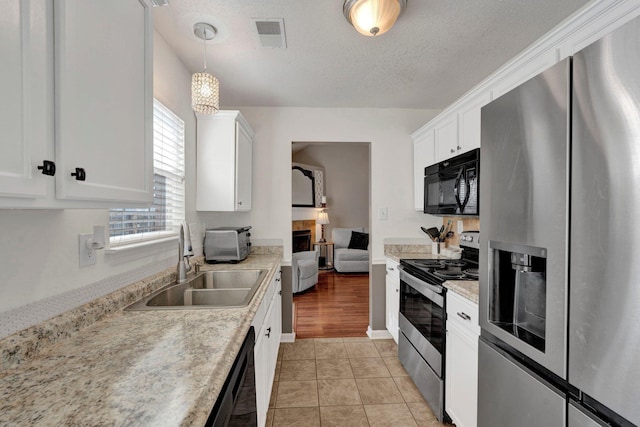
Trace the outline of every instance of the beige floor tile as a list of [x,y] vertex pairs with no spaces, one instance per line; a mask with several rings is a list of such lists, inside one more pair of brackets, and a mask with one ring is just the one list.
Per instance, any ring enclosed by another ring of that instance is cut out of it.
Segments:
[[280,372],[282,360],[277,358],[276,365],[274,376],[274,381],[278,381],[279,379]]
[[317,381],[279,381],[276,402],[276,408],[304,407],[319,406],[318,400]]
[[397,356],[398,352],[397,346],[394,340],[390,339],[391,340],[374,340],[373,343],[381,357],[393,356]]
[[394,382],[392,378],[363,378],[361,379],[356,379],[361,398],[364,404],[400,403],[404,402],[403,398]]
[[371,342],[357,342],[345,342],[345,347],[347,351],[349,359],[350,358],[379,357],[379,355],[375,348],[374,344]]
[[408,406],[415,420],[419,427],[455,427],[449,424],[443,424],[437,421],[437,419],[435,415],[429,406],[424,402],[419,402],[407,403],[407,407]]
[[271,427],[273,426],[274,410],[275,409],[268,409],[267,414],[265,425],[265,427]]
[[276,381],[275,380],[272,386],[271,394],[269,404],[269,408],[274,408],[276,402],[277,396],[278,382]]
[[409,376],[408,374],[397,357],[384,357],[383,359],[387,368],[390,372],[392,377],[402,377]]
[[310,380],[314,380],[317,378],[316,369],[316,360],[283,360],[281,368],[279,381],[289,381]]
[[330,342],[328,343],[334,342],[338,342],[342,343],[343,342],[343,338],[315,338],[314,341],[316,342],[316,346],[319,343],[325,343]]
[[317,379],[345,379],[354,378],[351,366],[348,359],[336,359],[316,360],[317,370]]
[[329,379],[327,380],[318,380],[318,388],[319,402],[320,406],[358,405],[362,404],[356,383],[354,379]]
[[364,405],[365,410],[370,426],[375,427],[416,427],[417,425],[409,409],[406,404],[402,403],[398,404],[388,404]]
[[391,376],[382,358],[355,358],[349,359],[355,378],[366,378],[389,377]]
[[312,408],[279,408],[275,409],[273,424],[273,427],[320,427],[320,416],[318,407]]
[[345,337],[341,339],[346,343],[349,342],[363,342],[361,341],[370,342],[371,340],[371,339],[367,337]]
[[284,349],[283,350],[282,360],[294,360],[311,359],[315,359],[315,344],[313,339],[308,339],[306,340],[297,340],[293,343],[284,343],[280,346]]
[[410,377],[395,377],[394,380],[405,402],[409,403],[418,402],[423,402],[424,398],[419,391]]
[[369,425],[364,409],[363,405],[358,405],[356,406],[329,406],[320,408],[321,427],[368,427]]
[[316,359],[343,359],[348,357],[346,349],[344,343],[340,342],[322,342],[316,341],[315,344]]

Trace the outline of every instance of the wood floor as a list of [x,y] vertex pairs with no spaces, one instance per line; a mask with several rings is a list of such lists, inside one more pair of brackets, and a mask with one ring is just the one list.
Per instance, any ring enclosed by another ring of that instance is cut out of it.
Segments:
[[299,294],[294,295],[293,300],[295,309],[294,316],[294,328],[296,339],[313,338],[358,337],[367,337],[366,333],[369,322],[369,277],[368,273],[360,274],[341,274],[334,271],[321,271],[319,275],[319,281],[317,285]]

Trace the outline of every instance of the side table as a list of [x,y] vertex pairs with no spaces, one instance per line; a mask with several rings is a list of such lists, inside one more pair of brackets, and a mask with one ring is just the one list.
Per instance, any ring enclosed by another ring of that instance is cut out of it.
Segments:
[[334,242],[314,242],[314,250],[319,252],[319,270],[329,270],[333,269]]

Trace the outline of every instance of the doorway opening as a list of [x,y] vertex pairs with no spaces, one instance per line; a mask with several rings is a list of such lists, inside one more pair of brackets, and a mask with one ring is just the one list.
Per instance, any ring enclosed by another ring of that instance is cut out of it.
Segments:
[[311,338],[357,336],[366,337],[370,321],[369,317],[371,252],[369,247],[371,170],[370,143],[360,142],[292,142],[292,172],[295,167],[296,175],[292,174],[292,243],[296,242],[298,229],[311,228],[312,234],[310,251],[320,251],[317,280],[315,285],[293,294],[293,330],[298,338]]

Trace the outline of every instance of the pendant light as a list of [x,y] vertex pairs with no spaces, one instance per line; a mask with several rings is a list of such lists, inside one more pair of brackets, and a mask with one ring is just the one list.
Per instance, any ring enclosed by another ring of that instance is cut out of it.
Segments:
[[399,16],[406,7],[407,0],[345,0],[343,6],[343,12],[349,23],[353,25],[358,32],[366,36],[374,36],[383,34],[389,30],[394,24]]
[[205,23],[196,23],[194,26],[194,34],[199,38],[203,40],[204,46],[204,70],[200,73],[194,73],[192,77],[192,108],[196,113],[207,114],[215,114],[219,109],[219,82],[217,78],[206,72],[206,42],[216,37],[216,30],[212,25]]

